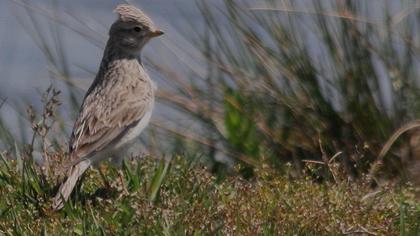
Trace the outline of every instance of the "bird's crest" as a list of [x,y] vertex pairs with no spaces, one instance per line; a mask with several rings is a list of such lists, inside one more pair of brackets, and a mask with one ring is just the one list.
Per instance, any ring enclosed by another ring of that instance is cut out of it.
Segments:
[[125,4],[120,4],[115,8],[114,12],[118,14],[119,18],[119,21],[126,22],[135,22],[148,26],[152,26],[153,24],[150,18],[139,9],[131,5]]

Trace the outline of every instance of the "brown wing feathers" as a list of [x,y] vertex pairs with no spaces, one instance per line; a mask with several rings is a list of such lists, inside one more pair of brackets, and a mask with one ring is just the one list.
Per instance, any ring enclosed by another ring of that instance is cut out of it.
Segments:
[[116,92],[114,91],[111,96],[106,96],[101,99],[97,99],[98,95],[94,90],[86,96],[83,107],[75,124],[70,142],[70,152],[73,153],[72,157],[72,161],[83,158],[95,152],[103,149],[122,133],[126,128],[140,120],[148,110],[153,98],[148,89],[150,87],[146,81],[142,80],[137,80],[131,90],[123,90]]

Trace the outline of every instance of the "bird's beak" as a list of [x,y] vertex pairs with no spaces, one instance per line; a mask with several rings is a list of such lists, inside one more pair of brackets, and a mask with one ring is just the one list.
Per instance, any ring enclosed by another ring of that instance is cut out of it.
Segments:
[[156,37],[160,36],[164,34],[164,32],[160,30],[152,30],[154,31],[150,31],[148,34],[149,37]]

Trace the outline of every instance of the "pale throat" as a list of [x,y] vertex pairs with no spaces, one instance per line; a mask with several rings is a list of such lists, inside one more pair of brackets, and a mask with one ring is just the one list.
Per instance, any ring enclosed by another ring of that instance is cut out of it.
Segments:
[[141,70],[145,70],[144,69],[141,58],[141,50],[137,51],[138,50],[126,50],[117,45],[110,39],[107,43],[104,53],[103,58],[101,63],[103,67],[114,66],[116,66],[117,63],[119,67],[128,67],[125,69],[132,70],[134,66],[135,67],[141,66],[140,67]]

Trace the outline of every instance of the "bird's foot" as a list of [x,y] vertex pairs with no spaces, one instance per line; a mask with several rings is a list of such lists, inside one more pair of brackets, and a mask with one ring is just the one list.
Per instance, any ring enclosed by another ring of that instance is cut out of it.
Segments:
[[120,169],[119,171],[118,169],[118,174],[122,189],[122,194],[120,195],[125,196],[129,195],[129,192],[126,185],[123,171]]

